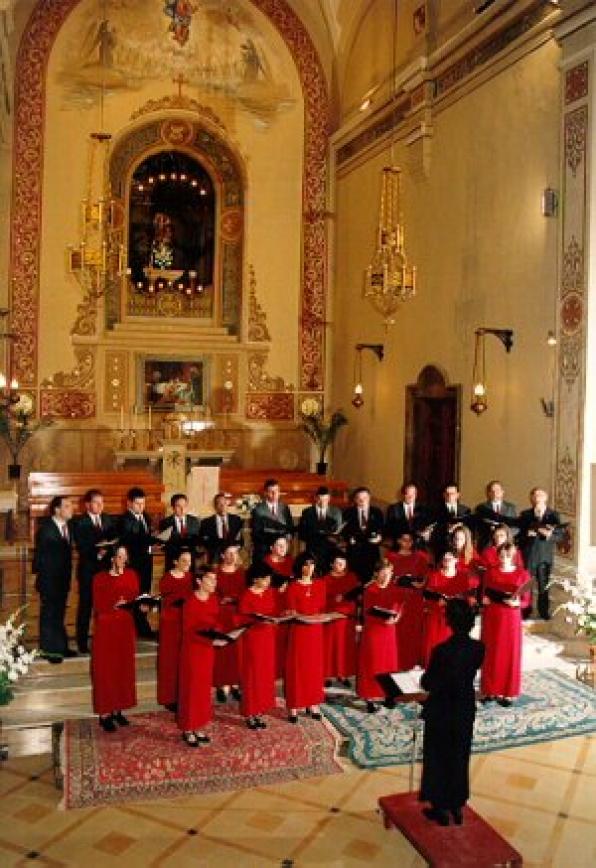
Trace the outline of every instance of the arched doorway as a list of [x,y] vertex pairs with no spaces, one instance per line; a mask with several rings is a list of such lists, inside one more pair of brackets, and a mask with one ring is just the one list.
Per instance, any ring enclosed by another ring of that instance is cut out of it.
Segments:
[[417,484],[421,501],[433,505],[439,502],[443,488],[450,481],[458,481],[460,464],[460,432],[461,386],[448,384],[447,379],[438,368],[428,365],[421,370],[416,383],[406,387],[406,428],[404,466],[404,479],[413,480]]

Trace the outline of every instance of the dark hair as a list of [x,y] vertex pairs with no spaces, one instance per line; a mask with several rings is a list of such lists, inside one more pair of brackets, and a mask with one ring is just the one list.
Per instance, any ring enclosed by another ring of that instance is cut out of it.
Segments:
[[249,585],[252,585],[259,578],[267,577],[272,578],[274,572],[271,567],[261,560],[252,564],[246,573],[246,580]]
[[365,493],[370,494],[370,490],[368,487],[364,486],[360,486],[356,488],[355,488],[352,493],[352,499],[355,499],[357,495],[361,493]]
[[330,489],[326,486],[319,486],[316,491],[316,496],[320,496],[329,495],[330,493]]
[[219,500],[223,498],[224,500],[227,499],[226,493],[222,491],[218,491],[213,498],[213,505],[215,506],[218,501]]
[[468,635],[473,627],[475,618],[474,611],[467,601],[459,598],[448,599],[445,611],[445,615],[447,623],[455,635]]
[[507,542],[512,542],[512,532],[509,526],[503,523],[499,523],[492,528],[491,534],[491,538],[494,542],[494,537],[497,531],[505,531],[507,535]]
[[279,483],[277,479],[273,478],[269,478],[265,480],[263,487],[264,490],[279,485]]
[[193,580],[193,588],[196,589],[198,588],[198,584],[203,578],[207,574],[212,574],[216,575],[216,567],[212,567],[208,565],[199,568],[195,573]]
[[382,569],[389,567],[393,570],[394,568],[392,562],[387,558],[381,558],[375,565],[374,570],[374,574],[378,574]]
[[449,480],[451,481],[447,481],[443,487],[443,492],[444,492],[449,488],[454,488],[458,491],[459,491],[459,487],[458,483],[453,480]]
[[303,568],[307,563],[311,563],[315,566],[314,575],[318,576],[317,562],[315,557],[308,551],[304,551],[295,558],[292,569],[292,576],[295,578],[301,578]]
[[103,495],[100,489],[95,488],[91,488],[85,493],[84,498],[84,503],[91,503],[94,498],[99,496],[102,497]]
[[184,499],[182,500],[188,501],[186,494],[182,493],[177,493],[171,496],[170,503],[171,507],[174,508],[178,501]]
[[497,479],[492,479],[487,483],[486,488],[486,490],[487,494],[494,485],[498,485],[502,488],[505,488],[504,487],[501,481]]
[[407,489],[411,487],[415,488],[417,491],[417,486],[415,482],[411,481],[407,481],[402,484],[400,491],[401,495],[404,495]]
[[54,516],[56,510],[60,508],[64,501],[68,499],[68,495],[55,495],[51,500],[49,504],[49,512],[50,516]]
[[127,501],[132,502],[139,498],[145,498],[145,492],[142,488],[138,487],[133,487],[128,490],[127,495]]

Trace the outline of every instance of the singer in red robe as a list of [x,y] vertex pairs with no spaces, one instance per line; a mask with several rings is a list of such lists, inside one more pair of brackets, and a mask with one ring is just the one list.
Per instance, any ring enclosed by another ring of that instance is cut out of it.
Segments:
[[[387,553],[387,558],[393,566],[393,572],[396,582],[398,597],[402,612],[396,628],[399,669],[403,671],[409,670],[422,663],[422,648],[424,605],[422,590],[425,584],[429,568],[428,556],[426,552],[414,549],[414,538],[412,533],[402,532],[397,541],[398,549]],[[397,580],[406,575],[421,578],[412,588],[399,587]]]
[[[241,712],[249,729],[267,728],[262,716],[276,706],[275,681],[276,673],[275,650],[275,634],[278,626],[271,623],[257,622],[242,635],[241,641],[243,646],[242,653],[241,684],[242,689]],[[270,587],[271,577],[266,567],[254,566],[249,572],[250,587],[244,591],[239,604],[238,623],[243,624],[257,614],[276,617],[278,605],[275,591]]]
[[[379,710],[374,700],[383,699],[383,691],[376,678],[379,674],[397,671],[398,667],[396,632],[395,626],[398,622],[400,611],[397,589],[393,583],[393,570],[390,562],[386,559],[377,568],[372,582],[365,588],[363,602],[364,622],[360,645],[356,689],[357,695],[366,700],[367,709],[371,714]],[[395,617],[386,620],[369,614],[369,610],[374,606],[395,611]]]
[[[237,623],[238,602],[246,589],[246,574],[240,560],[238,545],[226,546],[222,554],[222,560],[217,570],[217,594],[220,605],[219,623],[224,632],[234,629]],[[241,664],[242,642],[234,642],[225,647],[218,648],[215,660],[214,683],[217,688],[217,700],[225,702],[229,693],[236,699],[240,699],[239,687]]]
[[325,653],[325,679],[337,678],[346,687],[350,686],[349,678],[356,674],[357,652],[356,624],[357,606],[357,599],[345,599],[345,595],[361,587],[357,574],[347,571],[347,558],[341,551],[334,556],[330,572],[323,577],[326,594],[326,611],[344,613],[347,618],[326,623],[323,628]]
[[[278,614],[282,614],[287,608],[287,599],[286,595],[289,582],[293,575],[293,559],[288,553],[288,542],[286,537],[280,537],[272,544],[270,553],[263,558],[264,562],[272,571],[272,585],[276,591],[278,602]],[[279,624],[276,631],[276,672],[277,678],[283,678],[285,673],[286,656],[289,628],[287,624]]]
[[[502,545],[513,542],[513,538],[511,530],[506,524],[499,524],[493,530],[491,536],[491,544],[482,550],[481,555],[482,563],[486,569],[497,568],[500,566],[500,562],[498,549]],[[515,562],[520,568],[524,566],[523,559],[520,551],[516,547]]]
[[[285,694],[290,722],[297,723],[297,710],[306,709],[314,719],[321,720],[319,705],[324,699],[324,658],[323,623],[307,624],[292,623],[289,628],[289,633],[286,660]],[[302,559],[299,577],[289,585],[286,597],[287,612],[308,615],[324,614],[326,601],[325,586],[322,581],[313,580],[315,565],[314,559],[307,557]]]
[[219,604],[216,593],[217,579],[214,572],[206,571],[197,581],[198,587],[184,604],[182,626],[182,641],[179,676],[177,725],[183,732],[183,740],[191,747],[196,747],[201,743],[206,743],[211,740],[203,731],[213,717],[212,694],[215,650],[211,640],[197,634],[201,630],[218,628]]
[[[459,597],[475,604],[475,590],[478,586],[479,580],[477,576],[459,566],[456,554],[449,550],[442,556],[440,568],[431,571],[424,592],[439,593],[448,598]],[[428,666],[431,653],[434,647],[450,638],[452,632],[446,620],[445,613],[446,599],[432,600],[426,598],[424,608],[423,645],[422,654],[424,667]]]
[[116,724],[124,726],[129,723],[121,711],[136,706],[136,671],[135,667],[136,633],[134,617],[131,611],[116,608],[117,604],[133,601],[140,593],[139,579],[135,571],[127,567],[128,554],[125,547],[119,545],[112,555],[110,570],[96,574],[93,581],[93,601],[94,623],[91,662],[91,673],[94,711],[99,715],[100,724],[106,732],[116,731]]
[[[484,588],[481,639],[485,646],[485,656],[481,674],[481,691],[484,702],[495,700],[505,707],[511,706],[513,699],[519,696],[521,689],[522,627],[521,610],[529,604],[530,596],[529,587],[519,595],[520,588],[529,581],[529,573],[516,563],[517,548],[511,543],[499,546],[499,567],[488,570]],[[487,594],[490,590],[513,595],[512,599],[506,599],[501,602],[490,598]]]
[[161,605],[157,662],[157,702],[175,713],[177,703],[179,662],[182,637],[182,607],[180,603],[188,598],[192,592],[194,580],[191,570],[192,556],[190,552],[184,550],[177,557],[171,570],[165,573],[160,582]]

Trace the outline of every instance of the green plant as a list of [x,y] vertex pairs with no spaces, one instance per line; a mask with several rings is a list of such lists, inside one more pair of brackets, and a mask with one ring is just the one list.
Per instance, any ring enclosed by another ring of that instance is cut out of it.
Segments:
[[46,421],[31,423],[32,404],[30,409],[22,400],[29,396],[22,396],[19,402],[8,410],[4,409],[0,410],[0,436],[8,448],[13,464],[17,464],[20,453],[24,447],[40,428],[49,426],[52,422]]
[[324,463],[326,454],[328,448],[333,442],[340,428],[347,424],[348,420],[343,411],[337,410],[331,414],[330,418],[326,422],[322,413],[308,414],[300,412],[301,424],[301,428],[319,449],[319,459],[320,463]]

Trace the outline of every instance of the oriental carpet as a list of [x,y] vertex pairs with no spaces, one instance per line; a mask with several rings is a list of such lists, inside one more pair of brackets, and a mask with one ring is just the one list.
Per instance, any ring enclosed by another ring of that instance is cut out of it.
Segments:
[[[522,694],[510,708],[504,708],[494,703],[478,706],[472,752],[481,753],[596,732],[596,691],[553,668],[524,672],[522,683]],[[408,764],[412,758],[414,724],[418,730],[417,747],[417,759],[421,759],[422,739],[422,721],[416,723],[419,707],[409,704],[401,704],[391,711],[383,707],[375,714],[367,714],[360,703],[351,698],[342,697],[321,707],[329,722],[348,740],[347,756],[361,769]]]
[[293,726],[287,722],[285,707],[280,705],[273,713],[266,716],[267,729],[255,732],[246,729],[235,703],[216,708],[215,720],[205,731],[213,738],[210,744],[191,749],[184,744],[172,714],[162,711],[129,716],[132,725],[107,734],[101,730],[96,719],[66,720],[61,741],[61,764],[63,787],[62,807],[68,809],[129,801],[228,791],[338,773],[344,771],[337,759],[338,737],[326,723],[302,717],[299,724]]

